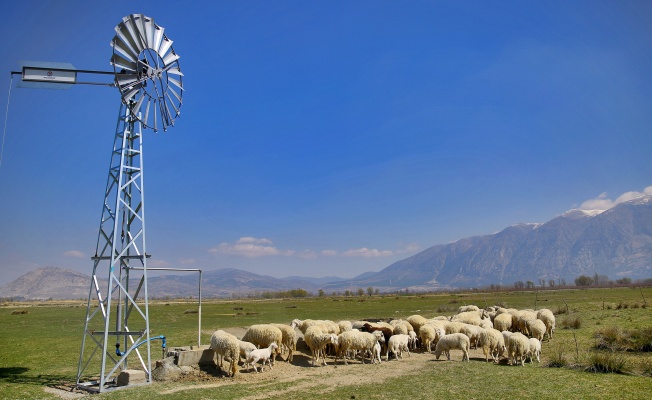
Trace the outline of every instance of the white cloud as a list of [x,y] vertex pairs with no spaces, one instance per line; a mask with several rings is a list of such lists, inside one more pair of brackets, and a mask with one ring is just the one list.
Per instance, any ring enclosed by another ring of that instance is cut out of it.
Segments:
[[612,200],[607,197],[608,196],[606,192],[602,193],[597,197],[593,199],[588,200],[582,203],[580,207],[581,210],[607,210],[621,203],[646,195],[652,195],[652,186],[648,186],[641,192],[632,191],[621,194],[616,200]]
[[339,253],[335,250],[322,250],[320,253],[321,255],[326,256],[335,256]]
[[363,257],[367,258],[382,257],[386,257],[394,255],[394,252],[389,250],[382,250],[363,248],[353,249],[347,251],[342,254],[342,256],[347,257]]
[[410,243],[406,245],[405,245],[400,249],[395,252],[398,254],[414,253],[417,252],[420,248],[420,246],[416,243]]
[[250,258],[254,258],[268,256],[290,256],[295,254],[295,251],[291,250],[282,251],[273,246],[271,240],[264,238],[243,237],[234,243],[223,243],[208,250],[210,253]]
[[66,251],[62,254],[67,257],[78,258],[83,258],[86,256],[81,251],[73,250],[68,250],[70,251]]

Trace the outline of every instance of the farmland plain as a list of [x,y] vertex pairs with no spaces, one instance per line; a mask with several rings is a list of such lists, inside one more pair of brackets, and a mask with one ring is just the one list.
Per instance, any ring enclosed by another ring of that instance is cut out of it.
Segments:
[[[109,399],[189,398],[262,399],[326,398],[387,399],[408,396],[412,398],[477,398],[481,397],[560,398],[645,398],[652,392],[652,352],[596,350],[596,332],[612,327],[628,332],[652,329],[652,287],[616,287],[611,288],[479,292],[430,294],[414,294],[262,300],[258,299],[203,300],[201,342],[206,345],[213,330],[224,329],[240,332],[255,323],[289,323],[295,318],[346,320],[404,318],[417,313],[427,318],[439,315],[451,316],[460,305],[474,304],[480,307],[498,305],[521,309],[549,308],[557,314],[557,328],[552,340],[544,342],[541,362],[520,367],[485,362],[481,350],[472,350],[470,363],[463,363],[454,351],[450,362],[418,350],[409,357],[376,365],[363,365],[357,360],[346,366],[329,358],[327,367],[310,367],[308,352],[299,352],[291,364],[278,360],[274,368],[259,374],[244,371],[233,378],[225,377],[213,369],[203,371],[196,377],[115,391],[98,396]],[[3,302],[0,306],[0,398],[12,399],[98,397],[54,389],[69,388],[75,381],[86,306],[84,301],[46,301],[23,303]],[[198,308],[196,300],[150,301],[150,320],[152,335],[166,335],[168,347],[196,345],[198,340]],[[597,353],[615,357],[620,361],[618,373],[590,373]],[[153,360],[160,352],[159,343],[152,343]],[[564,367],[549,367],[562,359]]]

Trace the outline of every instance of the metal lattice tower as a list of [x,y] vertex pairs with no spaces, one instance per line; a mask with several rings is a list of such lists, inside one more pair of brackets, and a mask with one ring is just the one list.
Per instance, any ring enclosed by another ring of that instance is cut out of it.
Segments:
[[[161,126],[165,131],[179,115],[182,93],[181,73],[178,62],[179,57],[172,48],[172,41],[167,38],[162,27],[156,25],[152,19],[141,14],[128,15],[115,29],[116,35],[111,43],[114,53],[111,59],[115,76],[114,86],[119,88],[122,97],[107,180],[93,267],[77,375],[77,387],[102,392],[115,386],[116,373],[128,368],[129,363],[136,362],[145,371],[147,384],[152,382],[151,353],[150,340],[160,338],[165,343],[164,336],[153,338],[150,331],[147,269],[146,235],[143,166],[142,128],[151,128],[156,132]],[[139,349],[142,344],[146,350]]]
[[[83,337],[78,367],[77,385],[100,349],[99,392],[104,388],[118,368],[126,368],[129,356],[134,350],[145,371],[151,371],[150,342],[147,277],[147,257],[145,239],[145,220],[142,149],[142,135],[140,127],[124,104],[120,108],[120,114],[115,136],[96,248]],[[133,280],[132,262],[143,268],[137,286],[129,286]],[[136,347],[144,341],[147,345],[145,360]],[[87,344],[95,344],[95,349],[88,354]],[[100,282],[99,277],[108,277],[108,282]],[[123,353],[115,344],[123,344]],[[147,373],[147,381],[151,383],[151,374]],[[114,337],[116,342],[110,342],[109,337]]]

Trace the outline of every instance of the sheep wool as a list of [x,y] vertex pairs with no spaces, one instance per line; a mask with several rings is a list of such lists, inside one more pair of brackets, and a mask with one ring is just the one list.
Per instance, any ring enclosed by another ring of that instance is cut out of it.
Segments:
[[540,363],[541,346],[541,342],[538,339],[534,338],[530,338],[529,341],[530,344],[529,349],[528,356],[530,360],[530,363],[532,363],[534,358],[536,358],[537,362]]
[[[276,353],[280,353],[280,347],[283,341],[283,334],[279,328],[271,324],[260,324],[256,325],[253,325],[249,327],[242,338],[243,341],[247,341],[252,343],[259,348],[268,347],[271,343],[275,343],[277,346],[275,350]],[[272,357],[272,364],[274,360]]]
[[437,343],[435,350],[435,356],[437,361],[443,352],[447,355],[447,359],[450,360],[450,350],[457,349],[462,350],[463,354],[462,361],[469,361],[469,356],[470,342],[469,338],[465,335],[461,333],[455,333],[442,336]]
[[361,352],[363,365],[367,351],[368,352],[373,355],[375,343],[384,341],[383,335],[377,336],[371,333],[352,330],[352,331],[343,332],[338,337],[339,353],[336,357],[336,361],[341,355],[344,360],[345,365],[348,365],[347,358],[347,353],[351,350],[357,350]]
[[546,326],[546,332],[548,335],[549,339],[552,339],[552,335],[555,328],[556,323],[555,321],[555,317],[551,310],[547,309],[540,309],[537,314],[537,318],[544,322]]
[[235,336],[222,330],[218,330],[212,334],[211,339],[210,349],[212,349],[218,357],[219,363],[215,363],[221,368],[225,359],[230,361],[229,371],[230,369],[230,376],[235,376],[237,369],[237,363],[239,359],[240,351],[238,340]]
[[291,326],[284,324],[271,324],[280,329],[282,334],[282,343],[283,347],[288,349],[288,356],[286,359],[287,363],[293,360],[293,354],[296,349],[296,343],[297,339],[295,330]]
[[538,319],[529,320],[527,325],[528,331],[531,337],[538,339],[539,341],[543,341],[544,336],[546,332],[546,326],[544,322]]
[[408,343],[409,344],[410,336],[406,334],[396,334],[390,337],[387,348],[386,357],[387,361],[389,361],[389,353],[393,352],[396,358],[403,358],[402,353],[405,350],[408,354],[409,357],[410,355]]
[[503,331],[510,331],[512,326],[512,315],[508,313],[501,313],[503,314],[498,314],[494,319],[493,323],[495,329],[502,332]]
[[478,344],[482,348],[487,362],[489,361],[489,356],[490,354],[494,362],[498,362],[500,357],[504,353],[505,349],[505,343],[504,338],[501,332],[495,329],[486,329],[480,334],[480,338]]
[[515,332],[509,336],[507,343],[508,353],[512,365],[519,363],[524,366],[525,359],[529,351],[530,347],[529,339],[524,335],[519,332]]
[[323,365],[327,365],[325,357],[325,347],[329,344],[338,345],[338,337],[333,333],[324,333],[322,329],[318,326],[310,326],[304,335],[304,340],[306,344],[311,350],[313,356],[312,361],[313,366],[315,366],[315,362],[319,362],[319,357],[323,356]]

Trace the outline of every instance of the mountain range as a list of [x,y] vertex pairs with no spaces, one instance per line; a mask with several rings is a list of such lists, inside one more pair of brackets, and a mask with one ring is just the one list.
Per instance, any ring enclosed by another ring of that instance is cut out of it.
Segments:
[[[452,243],[435,245],[412,256],[394,263],[378,272],[368,272],[351,279],[332,277],[325,278],[289,277],[281,279],[230,268],[202,272],[202,291],[204,297],[223,297],[289,290],[300,288],[312,293],[322,289],[327,293],[372,287],[384,292],[401,290],[424,291],[483,286],[493,284],[512,286],[516,281],[565,280],[571,282],[579,275],[605,275],[611,278],[626,277],[633,279],[652,278],[652,196],[647,195],[625,202],[605,211],[571,210],[543,224],[519,224],[511,226],[495,234],[465,238]],[[90,276],[60,268],[46,267],[26,274],[0,288],[0,296],[29,299],[64,298],[87,298]],[[194,274],[149,277],[148,282],[150,297],[178,297],[197,296],[198,276]]]

